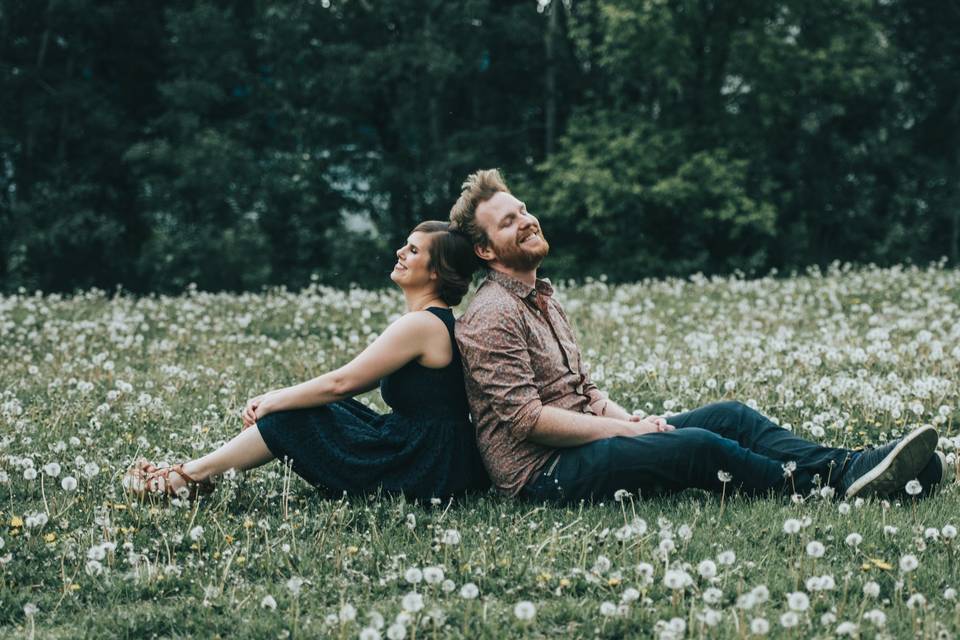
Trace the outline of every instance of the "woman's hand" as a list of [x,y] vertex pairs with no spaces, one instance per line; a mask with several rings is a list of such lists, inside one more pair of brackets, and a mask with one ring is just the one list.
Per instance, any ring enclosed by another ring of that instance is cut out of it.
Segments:
[[242,430],[244,430],[255,424],[258,418],[266,414],[262,413],[258,414],[258,410],[261,406],[265,397],[268,394],[262,394],[247,401],[245,407],[241,413],[243,424]]

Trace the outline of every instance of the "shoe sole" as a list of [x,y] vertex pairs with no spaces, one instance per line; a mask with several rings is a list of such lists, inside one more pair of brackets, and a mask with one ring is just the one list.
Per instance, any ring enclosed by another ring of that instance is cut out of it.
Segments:
[[852,498],[865,490],[870,494],[886,494],[903,488],[906,483],[917,476],[933,455],[939,438],[937,431],[931,426],[924,426],[913,431],[902,439],[898,444],[887,456],[850,486],[845,493],[847,498]]

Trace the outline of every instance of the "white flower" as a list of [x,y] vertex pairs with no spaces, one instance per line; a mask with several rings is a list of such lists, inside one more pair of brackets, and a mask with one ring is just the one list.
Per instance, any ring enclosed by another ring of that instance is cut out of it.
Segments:
[[888,536],[895,536],[898,532],[898,527],[891,525],[885,525],[883,529],[883,533]]
[[304,581],[301,577],[295,576],[289,579],[286,583],[288,590],[295,596],[299,595]]
[[424,581],[428,584],[432,585],[436,585],[442,582],[444,577],[444,572],[440,567],[433,566],[424,568],[422,573]]
[[698,566],[698,572],[703,578],[708,579],[715,577],[717,574],[717,565],[711,560],[707,559],[700,562]]
[[718,479],[723,483],[726,483],[732,481],[733,475],[728,472],[723,470],[719,470],[717,474]]
[[461,537],[459,533],[456,529],[448,529],[444,531],[441,541],[443,544],[453,546],[459,545],[461,541]]
[[727,550],[720,553],[717,557],[717,562],[721,565],[731,566],[735,563],[736,559],[735,553],[731,550]]
[[198,541],[202,538],[204,531],[203,526],[198,525],[190,529],[189,536],[194,542]]
[[379,630],[383,628],[385,624],[385,621],[383,616],[379,611],[373,610],[368,613],[369,626],[375,629]]
[[880,592],[880,587],[878,583],[874,581],[869,581],[863,585],[863,594],[867,597],[875,598],[879,596]]
[[37,614],[38,610],[37,605],[31,602],[24,605],[23,608],[24,615],[28,618],[31,618]]
[[85,571],[88,575],[92,576],[96,576],[103,573],[103,566],[100,561],[91,559],[86,563],[85,567]]
[[784,521],[783,526],[783,531],[788,534],[794,534],[798,533],[802,529],[802,525],[800,521],[796,519],[791,518]]
[[83,472],[84,476],[88,479],[92,478],[98,474],[100,469],[98,464],[94,462],[89,462],[84,465]]
[[624,489],[618,489],[614,494],[614,500],[617,502],[622,502],[623,500],[631,495],[630,492]]
[[616,605],[609,601],[605,601],[600,604],[599,610],[601,616],[607,617],[611,617],[617,614],[617,609]]
[[918,559],[913,554],[907,554],[902,556],[899,562],[900,572],[907,573],[914,571],[919,565]]
[[861,544],[863,539],[859,533],[853,532],[848,535],[845,539],[845,542],[847,545],[855,548]]
[[534,604],[529,601],[519,601],[514,608],[514,614],[516,618],[522,621],[528,621],[533,619],[536,614],[536,609]]
[[873,609],[864,613],[863,618],[864,619],[870,622],[876,627],[881,628],[886,625],[886,615],[881,609]]
[[723,592],[718,588],[714,587],[710,587],[705,589],[702,595],[704,602],[711,605],[716,605],[720,603],[723,598]]
[[272,595],[266,595],[261,599],[260,603],[260,607],[265,609],[276,610],[277,606],[277,603],[275,599]]
[[471,600],[477,598],[479,594],[479,590],[476,584],[469,582],[462,586],[460,592],[460,596],[464,599]]
[[30,481],[34,480],[38,476],[36,469],[32,467],[30,467],[24,470],[23,475],[24,479]]
[[102,560],[106,557],[106,552],[105,548],[101,545],[94,545],[88,549],[87,554],[87,558],[93,560]]
[[702,612],[697,614],[697,619],[704,623],[707,627],[714,627],[719,624],[722,618],[722,614],[718,611],[709,607],[705,607]]
[[791,628],[795,626],[799,623],[799,617],[795,611],[789,611],[781,615],[780,620],[781,625],[785,628]]
[[678,590],[683,589],[693,582],[689,575],[685,571],[676,569],[666,570],[663,581],[664,585],[673,590]]
[[612,566],[611,561],[607,557],[603,555],[599,555],[596,559],[592,570],[594,573],[601,574],[609,571]]
[[451,579],[446,579],[441,583],[441,588],[445,593],[449,593],[453,592],[456,588],[455,584]]
[[922,487],[921,483],[918,480],[914,479],[907,482],[905,486],[905,489],[908,494],[912,496],[915,496],[921,493]]
[[838,512],[842,515],[847,515],[851,512],[851,507],[849,503],[845,502],[841,502],[838,506]]
[[791,610],[801,612],[806,611],[809,607],[809,598],[806,593],[797,591],[789,593],[787,597],[788,599],[788,606]]
[[357,615],[357,610],[351,603],[345,603],[340,609],[338,615],[340,622],[345,623],[351,622],[355,620]]
[[73,492],[77,487],[77,481],[74,477],[70,476],[65,476],[61,481],[61,486],[64,491],[69,492]]
[[827,499],[831,499],[834,497],[835,491],[832,487],[826,486],[821,488],[819,494],[822,498]]
[[405,519],[405,524],[409,530],[414,530],[416,527],[416,516],[412,513],[407,513]]
[[640,592],[636,589],[631,587],[624,590],[623,594],[621,596],[621,601],[624,603],[629,603],[636,602],[640,597]]
[[410,592],[403,596],[401,603],[403,610],[409,613],[415,613],[423,609],[424,603],[422,596],[416,592]]
[[907,600],[906,604],[909,609],[920,608],[925,607],[926,603],[926,599],[921,593],[915,593]]
[[957,590],[951,587],[948,587],[943,594],[944,599],[948,600],[952,600],[956,599],[957,595]]
[[399,623],[395,623],[388,627],[387,632],[387,638],[390,640],[404,640],[406,637],[406,629],[404,625]]
[[857,636],[859,628],[857,624],[849,621],[846,621],[839,624],[836,629],[835,633],[838,635],[842,635]]
[[405,580],[409,583],[414,585],[419,583],[423,578],[423,574],[420,568],[412,567],[407,569],[405,573]]
[[750,632],[755,635],[766,635],[769,631],[770,626],[768,621],[765,618],[759,617],[751,620],[750,627]]
[[815,558],[822,558],[825,552],[825,548],[823,544],[818,541],[813,540],[809,542],[806,546],[806,551],[809,556]]
[[791,477],[796,470],[797,466],[796,461],[789,461],[782,464],[783,473],[783,477],[787,478]]
[[958,532],[956,527],[950,524],[945,524],[941,530],[941,534],[944,538],[948,539],[952,539],[956,537]]
[[50,462],[43,467],[43,471],[45,475],[52,477],[58,477],[61,472],[61,467],[59,463],[55,462]]
[[359,640],[381,640],[381,636],[380,632],[376,629],[372,627],[364,627],[360,632],[359,636]]

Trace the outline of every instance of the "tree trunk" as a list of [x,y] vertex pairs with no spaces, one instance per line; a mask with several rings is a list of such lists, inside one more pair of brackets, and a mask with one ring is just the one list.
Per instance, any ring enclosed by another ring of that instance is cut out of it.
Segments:
[[562,4],[562,0],[553,0],[550,5],[549,14],[545,39],[546,59],[545,94],[546,94],[545,113],[545,155],[549,158],[553,153],[555,148],[556,128],[557,92],[556,40],[559,29],[559,14]]

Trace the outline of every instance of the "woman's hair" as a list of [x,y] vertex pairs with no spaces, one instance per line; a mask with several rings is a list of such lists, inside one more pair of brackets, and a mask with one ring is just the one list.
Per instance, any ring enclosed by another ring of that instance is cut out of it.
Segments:
[[473,244],[466,234],[452,227],[450,222],[430,220],[418,224],[412,231],[431,234],[431,242],[429,248],[429,268],[434,269],[438,276],[438,294],[445,303],[451,306],[459,304],[469,287],[473,274],[480,267],[480,262],[473,249]]

